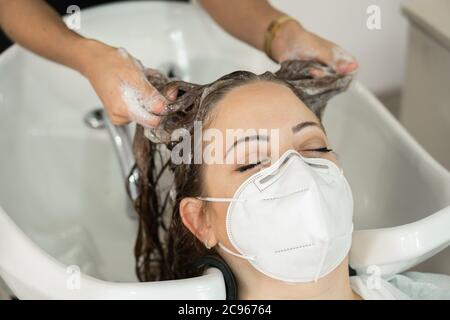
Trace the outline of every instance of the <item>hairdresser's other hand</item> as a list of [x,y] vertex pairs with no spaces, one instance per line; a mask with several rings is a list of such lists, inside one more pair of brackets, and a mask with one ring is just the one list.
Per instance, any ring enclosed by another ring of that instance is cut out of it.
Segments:
[[145,75],[151,69],[145,69],[139,60],[138,60],[125,51],[127,50],[110,47],[100,42],[95,41],[91,44],[92,48],[85,68],[81,71],[90,82],[103,104],[113,124],[122,125],[134,121],[146,127],[156,127],[160,121],[158,114],[161,114],[167,104],[167,99],[152,86],[148,81]]
[[[286,60],[296,59],[311,60],[317,61],[330,67],[337,73],[342,74],[351,74],[356,72],[358,68],[358,64],[355,58],[335,44],[318,36],[302,27],[301,24],[295,21],[289,21],[282,25],[278,31],[272,43],[272,54],[274,59],[280,63]],[[310,75],[314,77],[321,77],[327,74],[326,68],[314,69],[310,71]]]

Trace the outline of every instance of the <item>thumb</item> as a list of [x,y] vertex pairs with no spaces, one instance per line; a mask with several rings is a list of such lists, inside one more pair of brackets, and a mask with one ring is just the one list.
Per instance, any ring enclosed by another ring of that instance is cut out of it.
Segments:
[[142,89],[143,95],[143,99],[142,103],[145,110],[150,113],[157,116],[162,114],[164,110],[168,103],[168,101],[164,95],[162,94],[146,80],[144,85]]
[[339,46],[335,46],[331,48],[330,52],[327,56],[327,60],[329,60],[325,62],[334,69],[338,73],[343,74],[347,74],[356,72],[358,68],[358,64],[355,58]]
[[319,54],[314,60],[325,65],[317,68],[311,68],[310,75],[315,78],[319,78],[330,75],[330,72],[334,72],[338,74],[348,74],[355,73],[358,68],[358,64],[355,58],[339,47],[337,46],[327,50],[322,50]]
[[173,84],[169,84],[167,88],[164,91],[164,95],[170,102],[174,102],[177,98],[178,93],[178,89],[177,85]]
[[155,128],[160,122],[160,118],[159,114],[161,114],[167,104],[166,98],[157,91],[149,82],[145,81],[139,88],[128,84],[123,84],[121,88],[122,90],[122,99],[128,111],[130,119],[140,124],[145,127]]

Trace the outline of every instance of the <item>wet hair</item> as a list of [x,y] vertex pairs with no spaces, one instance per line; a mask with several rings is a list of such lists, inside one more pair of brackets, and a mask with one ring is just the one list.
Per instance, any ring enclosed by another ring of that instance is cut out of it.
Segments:
[[[237,71],[224,76],[209,84],[201,85],[180,81],[170,81],[158,72],[151,72],[147,74],[148,81],[161,92],[166,93],[176,88],[178,92],[176,99],[170,103],[158,127],[150,130],[137,125],[133,145],[133,150],[139,175],[138,181],[139,195],[135,201],[135,209],[139,217],[139,227],[135,246],[136,272],[140,281],[148,281],[178,279],[200,275],[204,271],[190,266],[197,259],[206,255],[211,255],[213,250],[208,250],[182,223],[179,210],[181,200],[186,197],[194,197],[202,195],[202,180],[200,164],[175,164],[171,162],[170,152],[176,145],[178,141],[171,141],[170,136],[175,129],[184,128],[193,135],[194,121],[203,121],[203,126],[207,128],[209,116],[215,104],[233,89],[255,81],[266,81],[278,83],[286,86],[310,109],[320,118],[329,98],[347,89],[352,77],[332,73],[320,79],[315,79],[309,76],[309,70],[320,65],[314,62],[291,60],[283,63],[277,73],[267,72],[259,75],[246,71]],[[194,141],[191,141],[191,150],[195,150]]]

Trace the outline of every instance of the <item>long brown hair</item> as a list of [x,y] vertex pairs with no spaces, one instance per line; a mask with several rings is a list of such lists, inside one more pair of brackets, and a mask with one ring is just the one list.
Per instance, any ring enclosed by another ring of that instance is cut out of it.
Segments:
[[[260,75],[245,71],[236,71],[206,85],[199,85],[182,81],[169,82],[167,78],[155,72],[147,74],[148,80],[161,92],[168,92],[175,88],[178,90],[178,96],[169,106],[158,128],[148,130],[137,124],[134,140],[133,150],[139,175],[138,183],[139,195],[135,202],[135,209],[139,216],[139,228],[135,246],[136,270],[138,278],[142,281],[164,280],[186,278],[201,274],[202,270],[190,267],[191,263],[198,258],[211,253],[183,224],[179,212],[180,201],[186,197],[193,197],[202,195],[202,181],[200,165],[195,163],[174,165],[171,161],[170,152],[178,142],[170,139],[172,132],[177,129],[184,128],[193,136],[194,121],[202,121],[204,129],[208,123],[208,118],[214,105],[232,89],[254,81],[270,81],[280,83],[287,86],[320,118],[325,105],[330,98],[346,89],[351,81],[351,76],[343,76],[335,74],[318,79],[310,78],[308,70],[319,65],[313,62],[301,61],[287,61],[282,64],[280,70],[275,73],[267,72]],[[194,142],[191,138],[191,150],[195,150]]]

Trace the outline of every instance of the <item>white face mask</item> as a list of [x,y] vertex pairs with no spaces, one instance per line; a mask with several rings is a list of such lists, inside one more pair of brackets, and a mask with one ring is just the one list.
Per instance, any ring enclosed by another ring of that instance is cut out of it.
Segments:
[[226,225],[227,233],[231,243],[240,254],[235,253],[220,243],[218,244],[225,252],[248,260],[253,267],[269,277],[288,282],[306,282],[315,281],[331,272],[344,260],[351,246],[353,205],[353,199],[351,189],[340,168],[333,162],[320,158],[305,158],[293,150],[289,150],[272,165],[249,177],[237,190],[233,198],[198,198],[202,200],[217,202],[231,202],[227,212]]

